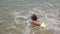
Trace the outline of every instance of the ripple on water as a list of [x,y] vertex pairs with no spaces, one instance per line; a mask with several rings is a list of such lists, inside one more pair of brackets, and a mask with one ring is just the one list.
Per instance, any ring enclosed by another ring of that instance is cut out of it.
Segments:
[[[50,34],[55,33],[56,30],[56,34],[58,33],[59,34],[60,30],[60,27],[58,27],[58,23],[59,24],[57,19],[54,17],[57,17],[58,13],[57,15],[58,11],[57,13],[52,12],[48,14],[49,13],[47,13],[41,9],[37,8],[33,8],[30,10],[20,10],[16,9],[15,11],[15,8],[12,12],[11,10],[11,13],[14,19],[14,23],[6,28],[7,29],[9,30],[10,29],[9,33],[10,31],[10,34],[15,34],[16,34],[22,31],[23,33],[24,34],[30,34],[31,30],[32,32],[32,34],[40,34],[38,33],[43,34],[48,34],[49,33]],[[45,29],[43,29],[41,28],[40,30],[36,31],[36,29],[33,31],[34,28],[30,29],[30,21],[29,23],[30,19],[31,18],[29,18],[31,14],[33,14],[34,13],[39,14],[43,16],[44,17],[42,17],[38,19],[42,19],[40,20],[46,22],[47,26]],[[49,5],[49,3],[46,4]],[[51,4],[51,6],[52,6],[52,5]],[[2,21],[3,23],[3,20]],[[52,30],[53,30],[53,31],[52,32]],[[58,31],[58,32],[57,33],[57,31]],[[11,32],[12,32],[13,33],[11,33]],[[15,32],[16,32],[17,33],[15,33]]]

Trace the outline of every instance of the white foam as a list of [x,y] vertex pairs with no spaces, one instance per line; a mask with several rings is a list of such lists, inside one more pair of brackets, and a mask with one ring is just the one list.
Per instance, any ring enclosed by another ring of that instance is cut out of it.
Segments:
[[34,11],[30,11],[29,10],[30,14],[35,14],[35,12]]
[[15,28],[16,30],[16,26],[12,25],[11,28]]
[[[37,11],[42,15],[49,21],[51,21],[47,23],[48,28],[46,29],[50,29],[50,27],[54,29],[52,30],[55,30],[53,24],[57,25],[56,21],[58,20],[54,18],[48,18],[47,15],[51,15],[51,16],[55,17],[56,15],[52,13],[50,14],[45,14],[45,12],[40,10],[37,8],[33,8],[33,11]],[[43,20],[42,19],[42,21],[43,21]],[[56,30],[57,30],[57,29],[56,28]]]
[[21,24],[22,23],[18,20],[15,20],[16,25],[17,24]]
[[[14,19],[15,19],[15,22],[16,24],[22,24],[21,21],[19,20],[19,18],[27,19],[26,21],[23,21],[24,24],[25,24],[25,28],[22,30],[23,34],[30,34],[30,27],[29,27],[30,26],[30,23],[28,18],[31,14],[36,13],[38,14],[38,13],[44,17],[41,17],[41,20],[48,23],[46,23],[47,24],[47,26],[45,30],[49,29],[48,30],[51,29],[56,31],[60,31],[60,28],[56,26],[53,25],[58,25],[58,23],[56,21],[59,21],[56,19],[54,17],[56,17],[56,14],[52,13],[49,14],[48,13],[45,13],[45,11],[43,11],[41,9],[38,8],[33,8],[32,10],[28,10],[28,12],[26,14],[24,14],[24,16],[21,15],[25,12],[23,10],[20,12],[14,10],[13,14],[14,14]],[[53,18],[49,18],[49,17],[47,17],[48,15],[53,16]],[[16,26],[13,25],[10,28],[16,28]],[[32,34],[36,34],[34,32]],[[52,6],[52,4],[50,6]],[[22,12],[23,11],[23,12]],[[58,14],[57,14],[58,15]],[[18,29],[19,30],[19,29]]]
[[22,18],[27,19],[29,17],[25,16],[22,16],[18,15],[14,18],[18,19],[16,18]]
[[41,11],[43,10],[38,8],[33,8],[32,11],[37,14],[39,14],[43,16],[45,16],[45,11]]
[[10,13],[15,16],[22,14],[20,13],[22,13],[24,12],[16,9],[14,9],[13,12]]
[[29,24],[30,26],[29,20],[26,21],[27,24],[24,30],[23,31],[24,34],[29,34],[30,33],[30,29]]
[[[26,16],[27,14],[23,16],[21,15],[20,14],[22,14],[22,12],[19,14],[19,12],[14,12],[15,18],[14,16],[16,24],[21,24],[21,21],[17,19],[19,18],[28,19],[28,18],[30,15],[28,16]],[[30,26],[29,21],[30,20],[27,20],[26,23],[27,24],[25,28],[22,32],[25,34],[29,34],[30,32],[29,24]],[[11,26],[14,28],[15,28],[15,26]]]
[[16,26],[12,25],[12,26],[5,28],[8,29],[16,29]]
[[3,23],[4,21],[5,20],[1,20],[0,23]]
[[48,2],[44,2],[43,5],[45,7],[50,7],[54,6],[52,3]]
[[17,24],[21,24],[21,20],[20,22],[19,18],[28,19],[29,16],[23,15],[25,16],[20,15],[24,12],[23,11],[22,9],[20,12],[16,10],[14,10],[13,13],[16,25]]

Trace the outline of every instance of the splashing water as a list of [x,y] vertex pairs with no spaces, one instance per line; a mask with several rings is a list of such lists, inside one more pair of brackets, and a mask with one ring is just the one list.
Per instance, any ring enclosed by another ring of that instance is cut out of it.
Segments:
[[[47,0],[49,1],[43,0],[45,1],[41,0],[16,0],[18,1],[14,0],[0,0],[0,34],[49,34],[47,33],[52,34],[60,34],[60,11],[59,8],[60,10],[59,6],[60,8],[59,4],[60,6],[59,2],[60,4],[59,0]],[[41,19],[41,21],[46,23],[47,27],[43,29],[44,28],[37,27],[33,27],[33,25],[31,25],[30,21],[32,20],[30,18],[33,13],[36,13],[39,18],[40,21]]]

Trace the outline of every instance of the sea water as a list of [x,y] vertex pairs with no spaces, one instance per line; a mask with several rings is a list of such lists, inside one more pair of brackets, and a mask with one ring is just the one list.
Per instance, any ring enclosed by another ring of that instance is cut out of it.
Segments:
[[[60,0],[0,0],[0,34],[60,34]],[[40,21],[41,20],[43,22],[45,22],[47,26],[46,28],[32,27],[34,26],[30,24],[31,22],[31,18],[30,18],[33,13],[36,13]]]

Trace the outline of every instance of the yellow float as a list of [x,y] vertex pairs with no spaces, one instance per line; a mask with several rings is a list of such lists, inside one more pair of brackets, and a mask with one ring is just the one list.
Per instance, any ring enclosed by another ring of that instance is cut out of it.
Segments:
[[43,21],[40,26],[42,28],[46,28],[46,25]]

